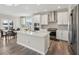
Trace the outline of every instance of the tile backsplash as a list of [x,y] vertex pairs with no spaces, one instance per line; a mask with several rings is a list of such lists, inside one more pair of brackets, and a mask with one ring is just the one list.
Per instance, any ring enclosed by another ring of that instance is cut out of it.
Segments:
[[57,29],[62,30],[68,30],[68,25],[59,25]]
[[42,25],[41,28],[43,29],[54,28],[58,29],[59,30],[68,30],[68,25],[59,25],[56,23],[50,23],[47,25]]
[[40,27],[44,29],[51,28],[57,28],[58,26],[56,22],[54,23],[55,22],[52,22],[48,23],[48,25],[43,25]]

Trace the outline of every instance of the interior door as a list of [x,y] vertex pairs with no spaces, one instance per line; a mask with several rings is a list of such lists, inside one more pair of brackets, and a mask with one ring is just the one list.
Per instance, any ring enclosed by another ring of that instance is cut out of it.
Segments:
[[75,7],[72,11],[72,47],[74,54],[77,54],[77,16],[76,18],[77,14],[77,7]]

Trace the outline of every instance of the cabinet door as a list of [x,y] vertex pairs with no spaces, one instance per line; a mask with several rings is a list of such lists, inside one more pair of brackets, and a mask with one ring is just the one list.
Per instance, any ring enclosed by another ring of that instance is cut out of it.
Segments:
[[57,30],[56,33],[56,38],[61,40],[68,41],[68,31],[64,30]]
[[54,12],[53,12],[49,14],[49,22],[55,22]]
[[63,24],[67,25],[68,23],[68,12],[63,12],[62,15],[63,17],[62,18]]
[[62,37],[61,32],[62,34],[61,30],[57,30],[56,33],[56,38],[58,39],[62,39]]
[[68,12],[58,12],[57,15],[58,25],[67,25],[68,23]]
[[62,23],[62,17],[63,17],[61,12],[58,12],[57,15],[57,19],[58,25],[61,25]]
[[62,40],[68,41],[68,31],[64,30],[63,31]]
[[46,13],[45,15],[41,15],[41,25],[48,25],[48,15]]
[[33,16],[33,22],[36,23],[40,23],[40,15],[37,15]]

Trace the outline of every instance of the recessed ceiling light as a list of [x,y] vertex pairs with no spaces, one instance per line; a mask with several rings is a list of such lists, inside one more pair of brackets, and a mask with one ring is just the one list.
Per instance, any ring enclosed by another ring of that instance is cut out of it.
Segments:
[[19,5],[20,4],[5,4],[5,6],[15,6],[15,7]]
[[58,8],[61,8],[59,5]]
[[5,4],[5,6],[12,6],[14,4]]
[[37,6],[40,6],[40,4],[37,4]]
[[18,6],[20,4],[13,4],[14,6]]

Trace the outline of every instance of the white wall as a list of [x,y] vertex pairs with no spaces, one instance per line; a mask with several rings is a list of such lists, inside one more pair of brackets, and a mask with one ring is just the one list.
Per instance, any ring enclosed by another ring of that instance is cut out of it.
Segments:
[[14,28],[16,28],[20,27],[20,20],[19,22],[20,18],[21,17],[13,16],[12,16],[0,14],[0,30],[3,26],[2,25],[3,20],[8,19],[13,20],[14,26]]

